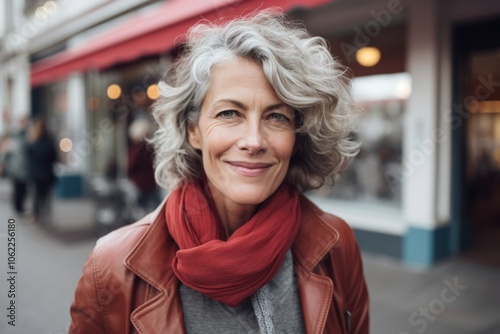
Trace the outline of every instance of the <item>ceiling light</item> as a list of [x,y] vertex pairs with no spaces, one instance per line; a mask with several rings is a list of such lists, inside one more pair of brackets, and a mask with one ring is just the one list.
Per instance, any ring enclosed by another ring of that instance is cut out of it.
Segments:
[[360,65],[367,67],[370,67],[374,66],[380,61],[381,57],[381,53],[379,49],[375,47],[361,47],[356,53],[356,59]]

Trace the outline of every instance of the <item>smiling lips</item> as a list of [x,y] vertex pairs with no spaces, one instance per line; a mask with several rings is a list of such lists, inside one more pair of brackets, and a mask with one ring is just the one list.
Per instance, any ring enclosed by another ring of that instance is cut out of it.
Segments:
[[264,173],[268,168],[272,166],[272,164],[266,163],[254,163],[242,161],[230,161],[228,162],[227,162],[234,170],[243,175],[248,176],[258,176]]

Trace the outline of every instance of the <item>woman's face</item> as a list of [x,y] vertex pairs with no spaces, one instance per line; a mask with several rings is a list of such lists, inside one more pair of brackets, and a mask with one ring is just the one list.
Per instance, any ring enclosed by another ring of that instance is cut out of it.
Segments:
[[280,100],[266,78],[260,65],[245,59],[237,58],[213,69],[211,84],[202,104],[200,117],[197,125],[189,128],[189,141],[192,146],[202,152],[203,167],[208,179],[209,185],[216,201],[222,201],[233,204],[258,205],[275,192],[286,176],[295,141],[294,110]]

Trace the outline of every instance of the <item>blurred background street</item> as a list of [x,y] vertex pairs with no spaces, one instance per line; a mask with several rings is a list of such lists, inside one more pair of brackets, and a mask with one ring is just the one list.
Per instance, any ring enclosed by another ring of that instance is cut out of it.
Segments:
[[356,135],[362,142],[361,150],[332,189],[322,188],[307,194],[322,209],[344,218],[353,228],[363,254],[371,297],[372,333],[500,333],[500,296],[496,285],[500,280],[500,49],[500,1],[478,0],[219,0],[0,0],[0,269],[0,310],[7,304],[7,219],[16,218],[18,272],[18,327],[7,327],[7,318],[0,313],[0,333],[66,333],[69,323],[69,306],[82,266],[98,237],[138,219],[157,205],[166,192],[155,187],[151,152],[144,140],[155,128],[150,107],[159,96],[158,83],[184,48],[182,35],[201,20],[228,19],[278,5],[289,17],[302,23],[309,32],[328,41],[332,55],[348,68],[356,104],[364,110]]
[[[67,333],[69,326],[69,308],[78,279],[81,274],[83,265],[96,240],[88,234],[72,235],[72,240],[31,223],[26,222],[26,219],[16,217],[11,207],[10,198],[11,189],[10,184],[3,178],[0,182],[0,209],[2,222],[0,232],[0,257],[1,279],[0,284],[2,317],[0,323],[0,333],[7,333],[32,334],[39,333]],[[16,302],[17,308],[16,327],[7,326],[6,310],[8,301],[7,296],[7,222],[8,218],[14,218],[16,222],[17,291]],[[87,224],[92,223],[88,216],[88,209],[86,203],[74,203],[70,206],[63,202],[54,204],[57,215],[52,223],[56,224],[62,223],[69,232],[72,228],[71,223],[80,222]]]

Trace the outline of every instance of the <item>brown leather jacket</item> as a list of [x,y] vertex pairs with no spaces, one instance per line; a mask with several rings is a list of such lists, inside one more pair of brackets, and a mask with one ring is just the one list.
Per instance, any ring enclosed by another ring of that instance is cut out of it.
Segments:
[[[71,309],[72,323],[69,332],[94,334],[105,333],[121,334],[138,333],[185,333],[181,301],[178,291],[179,282],[170,265],[178,247],[169,234],[165,222],[164,205],[159,212],[151,214],[134,224],[120,229],[100,239],[86,263],[76,291]],[[369,333],[369,303],[359,250],[352,231],[345,222],[334,216],[324,213],[302,195],[301,199],[302,215],[300,231],[292,247],[296,274],[306,334],[332,333]]]

